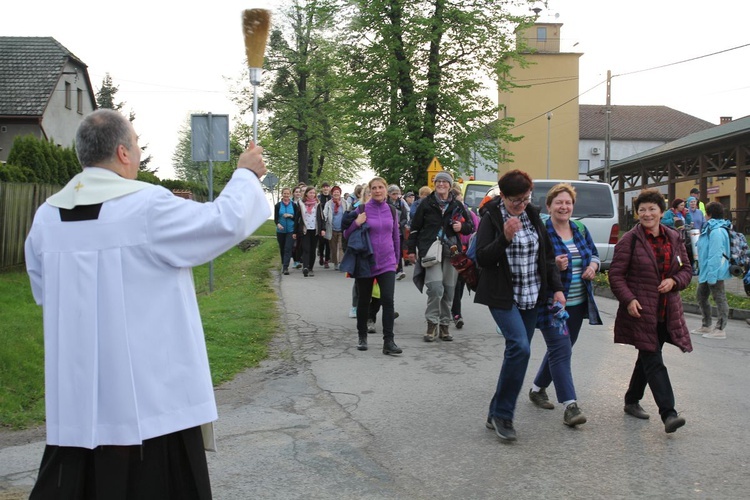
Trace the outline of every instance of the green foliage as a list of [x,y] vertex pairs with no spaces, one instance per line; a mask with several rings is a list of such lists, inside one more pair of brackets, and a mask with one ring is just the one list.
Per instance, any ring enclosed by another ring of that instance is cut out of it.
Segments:
[[[474,149],[487,159],[500,158],[499,141],[513,140],[508,131],[509,123],[498,119],[498,109],[484,93],[482,78],[497,79],[504,60],[516,58],[514,29],[531,21],[530,0],[503,2],[492,0],[456,3],[445,0],[355,0],[353,17],[347,42],[343,44],[345,59],[350,62],[346,86],[352,90],[349,99],[359,144],[369,150],[371,167],[389,181],[404,185],[420,186],[426,184],[426,169],[433,156],[439,157],[444,165],[455,170],[468,169],[469,165],[459,158],[468,158]],[[513,15],[514,10],[529,15]]]
[[[33,182],[62,185],[68,182],[74,175],[81,170],[73,148],[64,148],[56,145],[53,140],[40,139],[31,134],[19,136],[15,138],[8,157],[8,163],[21,169],[20,173],[26,179],[15,182]],[[19,172],[15,172],[14,177],[20,180]]]
[[[266,73],[259,99],[259,109],[269,117],[259,125],[260,142],[266,149],[269,166],[280,179],[279,185],[293,185],[300,181],[316,183],[323,179],[350,182],[359,169],[363,153],[355,144],[345,111],[345,94],[341,87],[341,62],[338,58],[334,24],[339,21],[340,9],[335,0],[294,0],[275,17],[273,30],[270,36],[265,64]],[[245,89],[235,95],[235,102],[249,114],[252,109],[253,89]]]
[[0,181],[6,182],[29,183],[36,182],[36,177],[33,171],[26,167],[20,167],[9,164],[0,164]]
[[160,185],[161,183],[160,179],[154,174],[150,172],[139,170],[137,174],[137,180],[140,181],[146,182],[157,185]]

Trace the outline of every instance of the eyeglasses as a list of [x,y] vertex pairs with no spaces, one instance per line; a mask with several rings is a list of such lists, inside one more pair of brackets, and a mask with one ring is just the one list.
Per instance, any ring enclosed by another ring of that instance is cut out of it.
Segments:
[[506,198],[511,204],[512,206],[517,207],[528,204],[531,202],[531,196],[525,198],[519,199]]

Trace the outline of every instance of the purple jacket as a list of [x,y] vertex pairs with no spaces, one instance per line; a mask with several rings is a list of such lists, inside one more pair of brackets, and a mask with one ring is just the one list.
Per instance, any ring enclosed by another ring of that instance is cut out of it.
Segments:
[[[385,201],[379,202],[372,199],[365,204],[365,212],[367,216],[367,223],[370,228],[369,234],[373,250],[374,265],[371,267],[372,275],[376,276],[385,272],[396,270],[400,249],[399,225],[394,216],[392,208]],[[358,227],[355,221],[343,232],[346,239]]]

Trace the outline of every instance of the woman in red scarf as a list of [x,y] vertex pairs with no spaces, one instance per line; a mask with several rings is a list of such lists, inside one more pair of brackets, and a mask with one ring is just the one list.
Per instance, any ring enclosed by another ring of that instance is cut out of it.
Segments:
[[321,236],[329,241],[331,259],[334,264],[334,269],[338,270],[343,251],[342,246],[343,241],[342,234],[342,224],[343,214],[351,209],[347,201],[341,197],[341,188],[335,185],[331,190],[332,199],[327,202],[322,210],[323,216],[323,223],[321,232]]
[[322,214],[318,207],[319,203],[314,186],[307,186],[300,204],[302,219],[301,229],[302,231],[302,252],[303,274],[305,277],[314,276],[313,268],[314,266],[318,234],[322,225]]

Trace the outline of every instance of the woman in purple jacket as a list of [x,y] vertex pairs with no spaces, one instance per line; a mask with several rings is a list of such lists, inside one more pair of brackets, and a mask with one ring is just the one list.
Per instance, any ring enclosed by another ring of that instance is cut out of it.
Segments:
[[660,223],[666,207],[663,196],[657,189],[645,189],[635,200],[634,205],[640,223],[625,234],[616,246],[609,274],[611,290],[619,302],[614,328],[614,342],[633,345],[639,352],[624,400],[624,412],[639,419],[648,419],[649,415],[639,403],[649,385],[667,433],[671,433],[685,424],[685,419],[676,412],[674,395],[668,373],[663,361],[662,348],[665,342],[673,344],[684,352],[692,351],[691,339],[685,321],[679,291],[688,286],[692,277],[692,270],[684,244],[678,232]]
[[370,276],[355,276],[355,283],[358,293],[357,318],[357,327],[359,339],[358,350],[367,350],[367,328],[368,310],[371,299],[374,280],[377,279],[380,288],[384,344],[383,354],[401,354],[403,350],[395,344],[393,328],[394,320],[394,295],[396,271],[400,250],[399,224],[394,211],[387,202],[387,184],[384,178],[377,177],[368,182],[372,198],[364,205],[364,209],[343,233],[347,239],[356,229],[367,221],[373,252]]

